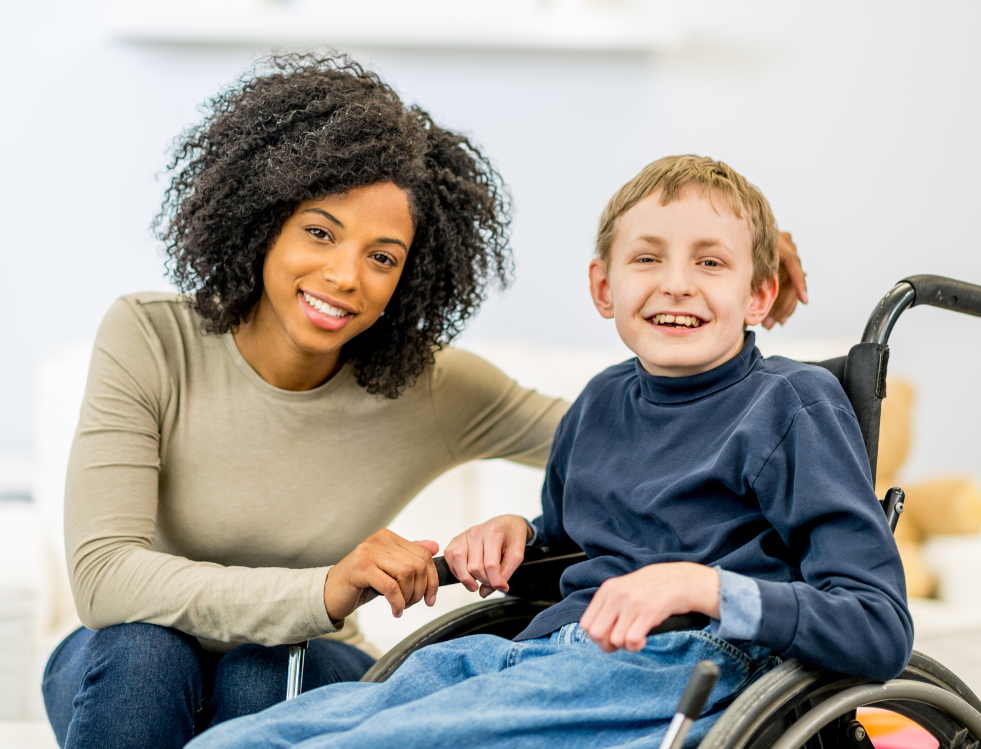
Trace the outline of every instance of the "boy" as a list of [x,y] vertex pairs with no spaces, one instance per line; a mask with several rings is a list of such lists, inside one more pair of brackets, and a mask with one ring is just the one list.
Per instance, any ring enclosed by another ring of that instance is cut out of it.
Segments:
[[[706,712],[689,733],[690,745],[704,736],[720,709],[780,655],[868,678],[887,679],[899,674],[911,653],[912,631],[898,554],[873,491],[859,426],[837,381],[824,371],[784,359],[762,359],[745,327],[763,321],[777,293],[776,227],[768,205],[757,189],[723,163],[686,155],[653,162],[614,196],[603,215],[589,279],[593,301],[637,357],[596,376],[564,417],[554,439],[543,490],[543,515],[531,526],[518,516],[503,516],[466,531],[448,544],[445,558],[469,590],[504,590],[528,543],[573,539],[588,556],[562,574],[562,601],[540,614],[514,642],[481,635],[432,646],[416,653],[384,684],[338,684],[303,695],[294,701],[208,731],[192,746],[419,747],[457,746],[657,746],[695,662],[710,657],[722,671]],[[647,636],[648,631],[674,613],[702,612],[714,620],[709,628]]]

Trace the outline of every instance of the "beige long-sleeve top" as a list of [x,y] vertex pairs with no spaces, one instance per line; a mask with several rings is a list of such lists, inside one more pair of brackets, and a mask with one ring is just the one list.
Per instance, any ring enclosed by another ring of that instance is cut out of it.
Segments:
[[522,388],[483,359],[461,350],[443,349],[414,386],[394,400],[369,395],[356,382],[349,363],[317,389],[299,392],[281,390],[265,382],[242,357],[231,335],[203,335],[197,315],[175,295],[144,293],[121,297],[108,312],[98,332],[68,470],[65,500],[65,533],[70,578],[79,617],[91,629],[137,620],[172,627],[212,643],[254,642],[266,645],[296,642],[328,634],[361,645],[354,621],[338,631],[325,612],[323,590],[328,568],[389,522],[424,486],[453,466],[472,459],[502,457],[541,467],[565,403]]

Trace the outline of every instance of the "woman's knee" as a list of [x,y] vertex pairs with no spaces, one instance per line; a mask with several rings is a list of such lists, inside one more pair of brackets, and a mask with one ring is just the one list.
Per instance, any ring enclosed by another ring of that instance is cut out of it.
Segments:
[[[286,646],[266,647],[248,644],[239,646],[223,657],[216,667],[211,705],[214,715],[212,724],[261,711],[284,700],[287,681],[288,650]],[[314,640],[309,643],[303,675],[303,690],[307,691],[333,683],[359,680],[375,661],[372,657],[350,645],[326,640]]]
[[193,732],[194,712],[202,705],[204,694],[200,658],[201,648],[195,639],[171,629],[144,623],[120,624],[96,631],[82,629],[75,632],[53,654],[46,669],[42,690],[48,715],[59,741],[63,746],[71,724],[73,732],[84,745],[83,736],[92,736],[117,730],[139,734],[165,725],[173,727],[177,733]]

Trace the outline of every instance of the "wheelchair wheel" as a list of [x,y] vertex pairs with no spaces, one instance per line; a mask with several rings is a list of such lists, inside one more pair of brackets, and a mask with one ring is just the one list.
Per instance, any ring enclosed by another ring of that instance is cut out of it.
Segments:
[[489,634],[511,639],[523,630],[536,615],[550,606],[552,602],[532,601],[514,597],[503,597],[475,603],[450,612],[413,633],[380,658],[362,678],[361,682],[383,682],[416,650],[427,645],[475,634]]
[[[718,720],[700,744],[698,749],[769,749],[795,724],[802,722],[798,729],[821,728],[805,742],[810,748],[825,749],[843,744],[872,746],[866,737],[863,741],[847,741],[840,728],[851,719],[854,707],[844,707],[837,712],[833,705],[849,690],[866,687],[871,696],[875,691],[875,706],[890,710],[910,718],[928,730],[939,742],[942,749],[977,749],[977,723],[969,713],[981,713],[981,702],[963,682],[930,657],[914,651],[907,667],[898,679],[885,685],[828,671],[812,669],[795,660],[788,660],[762,677],[739,696]],[[881,691],[902,682],[917,682],[943,691],[947,698],[942,708],[923,700],[938,701],[932,696],[880,701]],[[975,731],[964,724],[971,720]]]

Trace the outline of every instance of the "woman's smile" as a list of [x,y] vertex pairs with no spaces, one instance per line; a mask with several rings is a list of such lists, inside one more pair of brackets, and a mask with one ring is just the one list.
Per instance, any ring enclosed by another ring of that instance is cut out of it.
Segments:
[[342,329],[351,319],[354,313],[339,306],[335,306],[326,300],[322,300],[305,291],[298,292],[298,298],[305,314],[312,324],[324,330],[335,331]]

